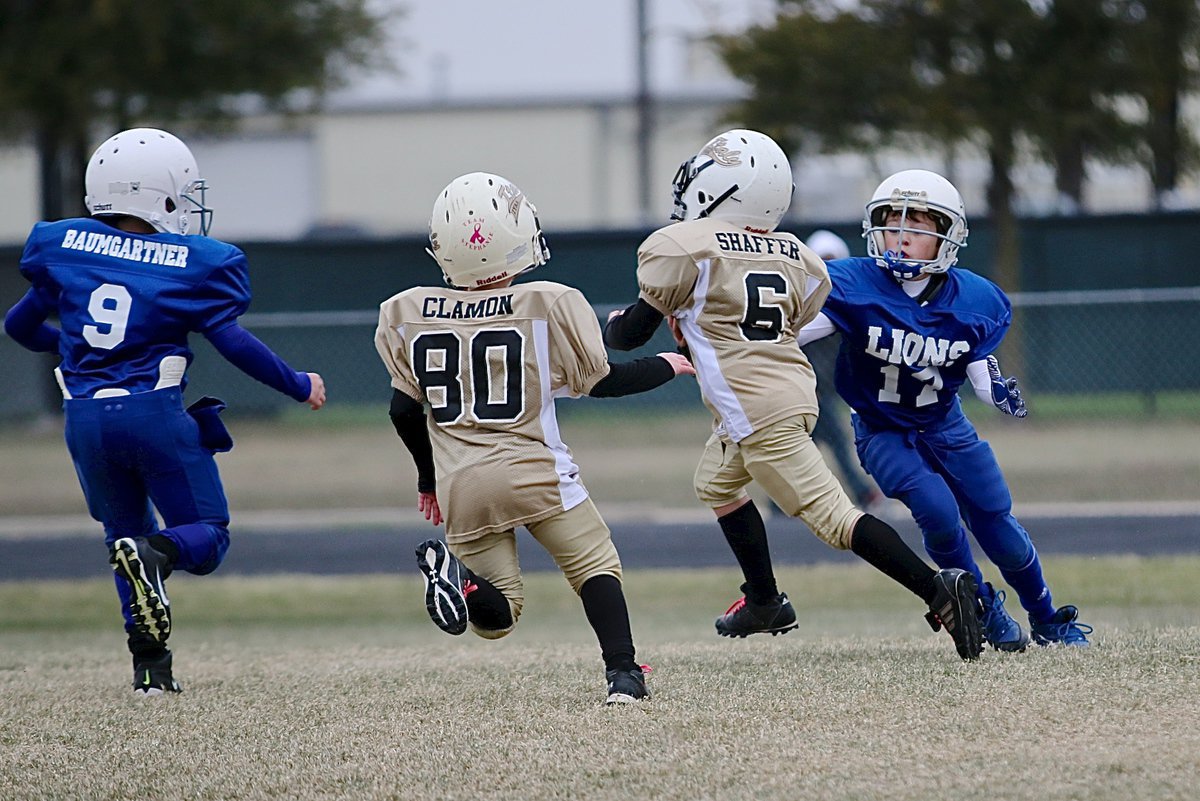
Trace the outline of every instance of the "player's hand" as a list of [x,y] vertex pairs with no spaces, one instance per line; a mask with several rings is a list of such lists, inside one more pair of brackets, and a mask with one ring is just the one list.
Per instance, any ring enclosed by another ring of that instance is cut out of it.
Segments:
[[419,492],[418,501],[418,511],[424,514],[426,520],[430,520],[435,527],[442,523],[443,519],[439,504],[437,499],[436,492]]
[[606,323],[610,323],[616,318],[622,316],[626,310],[622,308],[611,311],[607,316]]
[[311,382],[311,389],[307,402],[312,410],[319,410],[326,403],[326,393],[324,381],[318,373],[307,373]]
[[993,403],[997,409],[1006,414],[1019,418],[1025,418],[1028,413],[1024,399],[1018,386],[1018,379],[1014,377],[1004,378],[1000,370],[998,361],[994,355],[990,355],[985,358],[991,384],[991,391]]
[[675,376],[684,375],[696,375],[695,369],[689,360],[680,353],[663,352],[656,355],[669,363],[674,371]]
[[684,337],[677,318],[673,316],[667,316],[668,326],[677,345],[681,348],[687,348],[687,343]]

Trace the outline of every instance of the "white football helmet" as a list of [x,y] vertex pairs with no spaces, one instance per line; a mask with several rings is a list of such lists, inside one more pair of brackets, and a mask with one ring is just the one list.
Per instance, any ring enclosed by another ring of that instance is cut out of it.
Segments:
[[430,247],[426,250],[438,263],[449,286],[462,289],[480,288],[534,269],[548,261],[550,253],[541,229],[536,210],[520,189],[503,177],[483,172],[475,172],[458,177],[445,187],[434,204],[429,227]]
[[816,253],[821,259],[826,261],[849,258],[850,254],[848,245],[840,236],[826,229],[820,229],[813,232],[805,242],[806,246]]
[[188,147],[171,133],[152,128],[136,128],[117,133],[101,145],[89,160],[85,175],[85,205],[92,216],[127,215],[144,220],[159,231],[180,234],[194,233],[191,216],[199,215],[199,234],[206,235],[211,225],[212,211],[205,204],[206,182],[200,177],[197,164]]
[[794,184],[789,160],[776,142],[764,134],[746,129],[734,129],[716,136],[703,147],[699,153],[681,164],[673,182],[675,205],[671,220],[689,220],[710,217],[724,220],[753,231],[765,233],[774,230],[790,205]]
[[[933,172],[918,169],[901,171],[885,179],[877,188],[865,208],[863,231],[868,255],[874,258],[879,266],[890,271],[897,279],[912,279],[923,273],[944,273],[956,262],[959,248],[966,246],[968,230],[963,201],[959,192],[947,179]],[[940,239],[937,256],[931,260],[915,259],[888,252],[884,238],[884,231],[904,233],[908,210],[917,210],[930,213],[937,223],[937,233],[922,232]],[[885,226],[886,215],[894,209],[902,213],[898,226]]]

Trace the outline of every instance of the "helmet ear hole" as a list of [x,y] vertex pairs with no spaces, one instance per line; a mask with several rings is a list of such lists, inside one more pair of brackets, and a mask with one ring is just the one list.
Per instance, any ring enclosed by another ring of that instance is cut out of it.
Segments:
[[176,205],[172,198],[165,198],[165,209],[167,213],[173,213],[176,209]]

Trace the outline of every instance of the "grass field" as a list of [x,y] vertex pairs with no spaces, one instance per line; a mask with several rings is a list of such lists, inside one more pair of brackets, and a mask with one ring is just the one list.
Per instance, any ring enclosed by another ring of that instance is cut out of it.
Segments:
[[633,572],[627,586],[641,660],[652,664],[651,700],[637,706],[605,708],[598,652],[577,600],[555,574],[528,575],[526,613],[513,635],[499,642],[443,635],[426,619],[418,577],[173,578],[176,672],[186,691],[177,697],[138,701],[128,689],[129,671],[109,580],[0,584],[0,799],[74,799],[868,799],[1194,799],[1200,742],[1200,582],[1200,556],[1162,559],[1056,557],[1047,568],[1059,602],[1078,603],[1097,630],[1091,650],[1035,649],[1019,656],[989,652],[975,665],[958,661],[948,637],[928,631],[917,602],[863,565],[781,570],[781,584],[798,606],[801,629],[784,637],[726,641],[714,636],[710,621],[737,592],[733,571]]

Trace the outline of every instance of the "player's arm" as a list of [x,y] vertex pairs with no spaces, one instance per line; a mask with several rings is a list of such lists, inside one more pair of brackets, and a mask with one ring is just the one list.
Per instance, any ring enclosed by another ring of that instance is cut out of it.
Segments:
[[298,401],[307,401],[312,408],[319,409],[325,402],[324,382],[318,374],[295,371],[259,339],[235,322],[214,331],[206,331],[204,335],[219,353],[232,364],[253,378]]
[[298,401],[305,402],[314,410],[322,407],[326,399],[324,381],[319,374],[294,371],[269,348],[238,323],[238,318],[247,311],[251,298],[248,268],[244,252],[227,244],[223,260],[194,290],[192,298],[193,330],[201,332],[225,359],[251,377]]
[[992,405],[1003,413],[1019,418],[1027,417],[1028,411],[1016,377],[1004,378],[999,368],[998,361],[993,354],[968,364],[966,372],[976,396],[983,402]]
[[411,455],[417,470],[417,485],[419,496],[418,509],[425,513],[425,517],[436,525],[440,524],[442,519],[436,496],[436,474],[431,442],[429,436],[424,405],[398,389],[394,389],[389,410],[389,416],[398,435]]
[[664,318],[662,313],[649,304],[644,298],[640,298],[636,303],[623,310],[616,310],[609,315],[604,330],[604,340],[606,345],[618,350],[632,350],[648,342]]
[[803,346],[835,333],[836,329],[832,321],[823,313],[818,313],[815,318],[802,327],[797,333],[796,337],[798,345]]
[[4,330],[13,341],[29,350],[37,352],[56,352],[58,349],[60,330],[45,323],[50,311],[42,302],[35,288],[30,288],[27,292],[7,313],[4,320]]
[[695,371],[691,364],[684,356],[674,353],[660,353],[655,356],[642,358],[626,363],[610,363],[610,371],[606,376],[594,385],[588,393],[591,397],[619,397],[648,391],[660,386],[678,375],[695,375]]

